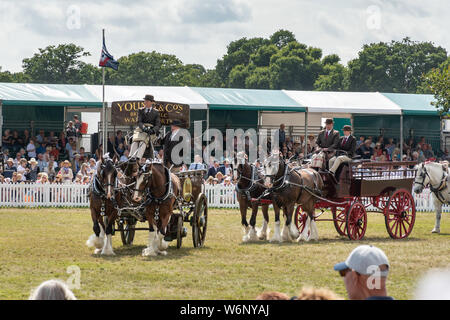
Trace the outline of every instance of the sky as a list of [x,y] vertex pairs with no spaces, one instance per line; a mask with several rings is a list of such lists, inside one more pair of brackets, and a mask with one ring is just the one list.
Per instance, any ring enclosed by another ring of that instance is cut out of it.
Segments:
[[450,51],[450,0],[286,0],[155,0],[99,0],[95,1],[81,0],[76,1],[60,0],[0,0],[0,67],[5,71],[17,72],[22,70],[22,60],[38,52],[38,48],[65,43],[74,43],[92,54],[82,60],[98,66],[102,42],[102,28],[106,30],[106,45],[110,53],[117,59],[122,56],[141,51],[174,54],[184,63],[198,63],[209,69],[214,68],[218,59],[222,58],[230,42],[243,37],[268,37],[279,29],[285,29],[294,33],[298,41],[322,49],[324,55],[337,53],[344,64],[355,58],[364,44],[383,41],[400,40],[407,36],[416,41],[430,41]]

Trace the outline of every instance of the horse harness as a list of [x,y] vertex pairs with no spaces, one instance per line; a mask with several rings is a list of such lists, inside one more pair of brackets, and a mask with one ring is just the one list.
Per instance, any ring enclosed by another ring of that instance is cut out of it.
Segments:
[[444,169],[443,170],[442,177],[439,186],[435,189],[431,184],[431,178],[427,170],[426,169],[425,164],[422,163],[422,165],[423,173],[419,176],[422,178],[422,182],[420,182],[414,181],[414,184],[418,184],[422,186],[423,187],[425,187],[424,182],[427,175],[430,181],[429,185],[430,189],[435,195],[438,200],[443,204],[448,204],[448,202],[447,202],[442,194],[442,190],[444,190],[447,186],[447,175]]
[[244,188],[239,188],[238,183],[237,183],[235,188],[237,193],[245,195],[250,202],[252,197],[250,193],[254,191],[257,187],[257,184],[254,182],[259,180],[259,179],[256,172],[256,168],[254,165],[250,165],[252,170],[251,172],[251,176],[252,177],[248,178],[242,175],[242,172],[237,169],[236,170],[239,174],[238,180],[243,179],[249,181],[250,181],[250,185],[248,187]]

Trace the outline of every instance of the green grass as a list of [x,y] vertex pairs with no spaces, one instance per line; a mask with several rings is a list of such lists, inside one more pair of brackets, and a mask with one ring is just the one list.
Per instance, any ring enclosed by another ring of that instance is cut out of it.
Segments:
[[[113,237],[114,257],[95,256],[85,243],[92,231],[92,226],[89,209],[0,209],[0,299],[27,299],[31,290],[43,281],[54,278],[66,280],[70,275],[66,273],[67,266],[76,265],[81,269],[81,288],[73,291],[78,299],[252,299],[264,290],[277,290],[294,296],[304,286],[327,287],[342,297],[346,295],[342,279],[332,270],[334,264],[344,260],[352,249],[361,244],[373,244],[385,250],[391,264],[391,270],[387,285],[389,294],[398,299],[412,299],[415,285],[420,275],[430,268],[450,266],[450,216],[443,213],[440,235],[430,233],[434,223],[434,213],[417,213],[415,228],[408,240],[391,240],[385,229],[384,218],[381,214],[369,213],[367,233],[363,241],[353,242],[338,236],[331,222],[318,222],[320,240],[316,242],[272,244],[266,241],[252,244],[242,244],[242,231],[238,210],[210,209],[205,248],[193,249],[190,227],[181,249],[176,249],[174,240],[170,245],[167,256],[145,258],[140,255],[147,241],[148,231],[137,231],[134,245],[130,247],[122,246],[119,233]],[[273,231],[273,214],[270,225]],[[257,224],[261,225],[261,215]]]

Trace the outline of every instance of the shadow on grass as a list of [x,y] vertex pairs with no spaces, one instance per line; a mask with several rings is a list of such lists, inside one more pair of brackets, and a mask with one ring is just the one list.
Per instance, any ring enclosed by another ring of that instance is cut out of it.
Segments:
[[149,257],[142,257],[142,251],[147,246],[143,245],[133,245],[129,246],[123,246],[115,248],[114,249],[115,256],[98,255],[92,254],[93,257],[100,258],[109,261],[120,261],[123,257],[136,256],[140,257],[144,260],[157,260],[155,261],[164,260],[175,260],[180,259],[186,256],[192,255],[193,252],[197,250],[211,250],[207,246],[199,248],[189,247],[182,247],[178,249],[173,245],[169,245],[166,256],[161,255]]

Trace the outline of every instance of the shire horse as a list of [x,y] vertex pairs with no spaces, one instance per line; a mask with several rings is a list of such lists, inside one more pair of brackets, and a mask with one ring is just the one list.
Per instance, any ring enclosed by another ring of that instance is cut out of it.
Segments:
[[[112,233],[114,224],[117,217],[117,211],[115,208],[120,197],[120,195],[116,200],[115,193],[115,186],[117,175],[117,171],[111,158],[106,154],[99,161],[97,170],[92,180],[90,195],[90,208],[93,225],[94,234],[90,236],[86,243],[87,247],[95,247],[94,254],[109,255],[114,255],[112,247]],[[103,218],[107,216],[107,220]]]
[[[244,228],[243,242],[246,242],[262,240],[267,240],[270,230],[268,227],[269,218],[268,213],[269,204],[262,204],[261,206],[264,218],[263,227],[257,231],[255,227],[256,223],[256,218],[258,210],[259,204],[250,200],[253,198],[259,198],[265,191],[263,176],[257,170],[256,166],[249,164],[245,152],[242,151],[234,156],[232,164],[233,176],[236,181],[236,190],[241,216],[241,222]],[[252,208],[252,214],[250,220],[250,226],[247,220],[247,209]],[[279,210],[278,212],[278,222],[279,220]]]
[[[281,241],[291,241],[295,239],[299,242],[303,240],[307,241],[312,240],[318,240],[318,232],[316,224],[314,220],[315,204],[317,200],[314,195],[320,194],[324,186],[322,178],[316,170],[307,168],[306,169],[296,168],[285,162],[281,155],[276,153],[270,155],[264,162],[265,182],[269,189],[272,193],[274,207],[277,206],[283,209],[286,221],[281,234]],[[299,204],[308,216],[303,232],[299,236],[299,232],[292,220],[295,204]]]
[[164,239],[169,221],[181,191],[180,182],[179,178],[168,170],[161,162],[153,162],[148,161],[140,170],[136,179],[136,183],[133,194],[133,200],[137,203],[145,204],[145,216],[149,225],[149,233],[148,246],[142,252],[142,256],[146,256],[167,255],[168,244]]
[[418,194],[422,192],[425,187],[429,186],[431,191],[435,209],[436,210],[435,223],[432,233],[440,233],[440,227],[442,208],[443,204],[450,204],[450,189],[448,179],[449,177],[447,165],[435,162],[417,164],[417,171],[414,183],[414,192]]

